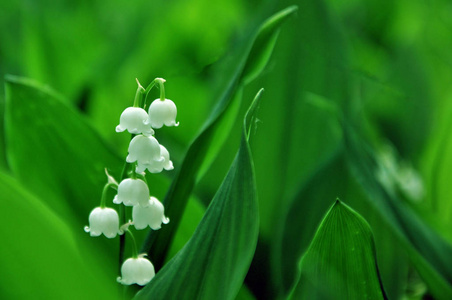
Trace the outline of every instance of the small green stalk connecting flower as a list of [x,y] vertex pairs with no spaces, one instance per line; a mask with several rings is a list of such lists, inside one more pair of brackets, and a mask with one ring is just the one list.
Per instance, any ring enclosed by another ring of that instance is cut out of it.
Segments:
[[144,103],[147,103],[147,98],[149,93],[156,84],[160,85],[159,86],[160,92],[160,100],[163,101],[165,100],[165,95],[164,82],[166,82],[166,80],[162,78],[155,78],[147,87],[144,91],[143,93],[145,94]]
[[132,179],[136,179],[137,177],[136,166],[137,168],[137,162],[133,162],[132,164],[131,162],[131,167],[130,178]]
[[118,186],[118,184],[114,178],[108,173],[107,169],[105,169],[105,172],[108,180],[103,189],[100,205],[101,208],[105,208],[107,199],[108,190],[110,187],[116,190],[117,190]]
[[164,82],[166,82],[166,80],[162,78],[156,78],[155,81],[159,84],[160,94],[160,100],[163,101],[166,99],[165,96]]
[[136,107],[143,108],[144,103],[144,95],[146,91],[145,90],[141,85],[138,80],[137,78],[136,80],[138,87],[135,96],[133,107]]
[[134,235],[129,228],[133,223],[130,221],[121,226],[120,231],[129,233],[130,236],[132,241],[132,256],[133,258],[137,258],[138,257],[138,253],[137,249],[136,240],[134,236]]
[[107,176],[108,183],[104,186],[102,194],[100,206],[93,209],[89,216],[89,225],[84,228],[85,232],[89,232],[91,236],[99,236],[103,234],[108,238],[113,238],[117,236],[117,235],[122,233],[118,230],[119,224],[119,218],[117,212],[113,209],[106,206],[107,192],[110,187],[117,189],[118,185],[115,179],[111,176],[105,168],[106,177]]
[[143,286],[150,282],[155,275],[155,271],[153,265],[149,260],[145,258],[146,254],[138,254],[137,250],[136,241],[134,236],[128,227],[133,224],[130,220],[129,222],[121,226],[121,231],[127,231],[131,237],[132,243],[132,257],[127,259],[121,266],[121,276],[117,278],[117,281],[122,284],[125,285],[137,284]]

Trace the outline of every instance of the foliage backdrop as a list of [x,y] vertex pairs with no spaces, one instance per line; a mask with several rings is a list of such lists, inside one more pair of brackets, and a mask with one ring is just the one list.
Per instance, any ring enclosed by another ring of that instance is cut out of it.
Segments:
[[[196,174],[192,174],[194,186],[169,249],[165,244],[154,264],[159,268],[179,251],[191,237],[229,170],[242,140],[244,115],[257,91],[264,87],[256,117],[251,124],[250,146],[252,171],[239,170],[254,173],[258,206],[259,229],[257,245],[245,282],[237,297],[243,299],[271,299],[309,295],[309,289],[303,289],[303,273],[317,279],[307,267],[315,260],[308,253],[329,226],[318,227],[329,210],[326,220],[345,215],[358,228],[368,228],[353,218],[355,211],[369,223],[373,237],[360,245],[375,244],[364,252],[375,254],[380,280],[388,299],[421,298],[425,294],[448,300],[452,294],[452,203],[451,196],[452,142],[451,136],[452,86],[452,13],[449,0],[435,0],[426,2],[357,0],[343,3],[329,0],[283,1],[192,1],[186,0],[164,1],[51,1],[0,1],[0,71],[5,78],[5,85],[0,88],[0,207],[4,217],[1,222],[0,265],[3,271],[0,296],[16,299],[33,293],[38,298],[58,297],[70,291],[69,297],[111,298],[116,296],[117,241],[89,238],[83,231],[90,210],[98,204],[104,180],[103,170],[106,166],[118,178],[129,139],[114,132],[122,110],[133,102],[136,77],[144,84],[159,76],[166,79],[167,96],[178,105],[179,129],[163,128],[157,137],[170,151],[176,171],[149,177],[152,194],[163,200],[193,142],[215,117],[225,98],[229,101]],[[297,5],[299,10],[263,40],[253,38],[265,19],[291,5]],[[331,208],[337,196],[348,205],[338,214]],[[358,282],[357,272],[348,279],[352,285]],[[341,257],[340,250],[333,250],[330,257]],[[326,233],[344,235],[334,227]],[[139,234],[138,241],[144,243],[147,234]],[[237,71],[241,63],[245,70],[243,74]]]

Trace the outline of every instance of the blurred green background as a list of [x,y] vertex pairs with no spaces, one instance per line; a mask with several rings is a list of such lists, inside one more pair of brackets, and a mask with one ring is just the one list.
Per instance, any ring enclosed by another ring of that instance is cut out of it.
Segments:
[[[114,131],[123,109],[132,104],[138,78],[144,86],[158,76],[166,79],[166,94],[178,107],[179,128],[164,128],[158,132],[159,141],[169,149],[176,169],[180,166],[190,144],[199,133],[229,79],[224,67],[232,64],[229,57],[247,42],[260,23],[275,12],[295,3],[299,11],[283,25],[270,60],[259,77],[244,87],[242,105],[229,117],[234,124],[210,166],[199,179],[184,220],[170,252],[174,254],[186,242],[226,174],[239,146],[243,114],[257,91],[265,88],[251,140],[259,204],[260,229],[258,246],[240,298],[273,299],[287,295],[295,281],[299,259],[311,241],[324,214],[337,197],[350,205],[370,223],[375,239],[377,260],[385,289],[390,299],[419,299],[432,294],[430,281],[416,262],[418,256],[450,286],[452,279],[450,268],[438,257],[451,257],[452,229],[452,117],[452,2],[444,0],[421,1],[357,0],[343,2],[311,0],[301,1],[142,1],[43,1],[0,1],[0,72],[30,78],[54,89],[105,141],[110,154],[96,153],[112,165],[86,168],[87,173],[95,169],[99,174],[88,174],[99,193],[84,199],[89,206],[73,204],[78,214],[88,217],[89,207],[97,206],[103,181],[102,168],[108,167],[118,174],[118,160],[126,156],[129,138]],[[58,188],[42,183],[84,167],[63,154],[57,162],[69,161],[51,176],[44,171],[48,162],[38,156],[18,155],[17,149],[43,148],[36,153],[46,153],[45,147],[55,148],[60,146],[47,135],[36,136],[37,128],[25,123],[11,131],[5,130],[5,88],[0,88],[1,135],[0,162],[2,182],[1,196],[2,208],[21,196],[14,191],[22,191],[31,197],[44,197]],[[15,213],[2,219],[2,235],[21,233],[32,236],[18,239],[17,249],[33,251],[33,243],[41,243],[27,227],[8,227]],[[163,199],[173,172],[151,177],[155,182],[154,194]],[[71,243],[95,244],[87,247],[118,247],[108,241],[99,246],[88,238],[81,242],[82,233],[75,232]],[[78,158],[89,164],[96,161],[89,151],[98,147],[94,144],[80,145],[86,152]],[[65,130],[63,117],[61,124],[51,124],[70,139],[79,133]],[[18,283],[1,283],[0,295],[14,296],[6,290],[9,284],[18,289]],[[85,191],[67,197],[74,204],[91,190],[86,186]],[[18,267],[5,258],[0,266],[11,272]],[[8,245],[2,244],[0,256],[14,255]],[[54,194],[72,192],[72,187],[61,187]],[[370,152],[371,161],[359,156]],[[78,130],[93,130],[82,126]]]

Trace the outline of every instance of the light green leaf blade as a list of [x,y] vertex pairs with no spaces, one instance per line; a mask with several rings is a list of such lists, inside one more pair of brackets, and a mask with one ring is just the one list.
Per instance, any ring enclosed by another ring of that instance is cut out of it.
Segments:
[[99,204],[103,185],[106,183],[104,168],[108,168],[117,179],[123,164],[121,160],[104,142],[100,137],[76,111],[65,103],[60,96],[48,87],[28,79],[11,76],[6,77],[6,110],[5,123],[8,164],[12,171],[22,182],[26,183],[28,188],[42,199],[56,212],[68,220],[73,220],[76,226],[82,228],[86,223],[89,212]]
[[193,236],[181,251],[162,268],[148,285],[136,295],[135,299],[234,299],[241,287],[255,251],[258,234],[258,212],[256,190],[252,160],[247,138],[248,134],[248,123],[251,119],[259,97],[259,93],[245,118],[240,149],[227,175],[208,208]]
[[2,247],[0,247],[0,264],[3,274],[0,283],[0,298],[5,299],[119,299],[115,279],[115,273],[109,273],[111,269],[103,265],[100,258],[101,254],[95,251],[88,251],[76,238],[74,230],[63,217],[59,216],[39,199],[28,192],[25,187],[9,175],[0,171],[0,210],[2,214],[2,225],[0,229],[2,240]]
[[[92,239],[83,229],[88,223],[88,217],[90,212],[94,207],[99,206],[103,186],[106,182],[104,168],[108,168],[118,179],[123,164],[122,160],[118,157],[89,125],[72,107],[67,105],[61,97],[48,87],[28,79],[8,76],[6,86],[6,108],[5,123],[8,164],[14,176],[55,213],[62,218],[74,231],[74,237],[80,245],[86,247],[87,251],[94,251],[99,254],[99,259],[107,268],[110,273],[114,274],[118,267],[117,262],[118,244],[116,240],[100,238]],[[111,190],[108,198],[113,199],[113,190]]]
[[[236,96],[241,93],[241,89],[245,75],[244,70],[246,64],[248,60],[250,51],[256,52],[254,43],[262,33],[268,36],[271,31],[276,31],[284,20],[296,10],[293,8],[274,19],[270,17],[245,45],[237,55],[236,60],[233,64],[235,67],[230,77],[225,85],[224,91],[211,115],[200,133],[190,146],[182,164],[178,171],[166,196],[164,202],[167,216],[171,219],[170,223],[157,232],[151,232],[141,250],[148,253],[158,270],[163,262],[169,245],[178,226],[189,196],[194,187],[200,171],[205,165],[205,159],[215,157],[210,152],[210,148],[213,144],[218,128],[222,123],[224,115],[232,108],[237,107],[231,102],[236,101],[240,101],[240,95]],[[219,148],[217,142],[213,150],[218,151]],[[230,127],[233,122],[228,122]],[[222,143],[226,137],[221,139]],[[263,27],[264,31],[260,31]]]
[[301,271],[300,278],[291,295],[291,299],[384,299],[384,292],[381,286],[376,261],[374,243],[371,229],[365,220],[357,213],[338,199],[323,220],[310,246],[300,262]]

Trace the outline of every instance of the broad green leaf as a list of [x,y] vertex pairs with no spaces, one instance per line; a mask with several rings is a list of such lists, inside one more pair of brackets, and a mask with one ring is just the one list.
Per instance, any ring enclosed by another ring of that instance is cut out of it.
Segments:
[[[325,211],[330,204],[329,200],[338,197],[346,200],[361,212],[362,216],[368,220],[373,229],[380,274],[386,292],[390,298],[398,299],[402,295],[407,279],[407,267],[404,252],[393,235],[391,229],[368,202],[362,200],[367,197],[362,188],[350,174],[342,147],[324,164],[319,168],[294,197],[293,201],[281,219],[282,221],[276,235],[272,250],[272,269],[274,273],[273,279],[277,285],[283,288],[279,293],[281,297],[288,293],[299,273],[297,263],[309,245],[315,233],[317,225],[321,220]],[[299,217],[299,212],[308,212],[303,217]],[[394,270],[394,263],[398,263],[398,268]]]
[[[60,217],[64,219],[74,230],[74,235],[78,242],[97,249],[99,256],[99,260],[111,266],[109,269],[113,275],[117,266],[117,254],[118,244],[117,240],[103,239],[93,239],[83,231],[84,226],[88,225],[88,217],[91,210],[99,205],[103,186],[106,182],[104,168],[108,168],[118,180],[123,163],[88,124],[72,107],[68,106],[62,101],[61,97],[49,88],[27,79],[8,76],[6,86],[6,108],[5,123],[8,164],[14,176]],[[108,198],[113,199],[113,190]]]
[[71,107],[65,104],[61,97],[49,88],[28,79],[10,76],[6,77],[6,110],[5,123],[8,163],[12,171],[20,181],[26,184],[28,188],[42,199],[57,213],[67,220],[71,220],[80,228],[86,225],[88,214],[94,207],[99,205],[102,187],[106,182],[104,168],[108,168],[118,179],[123,163],[78,113]]
[[[266,151],[256,151],[255,162],[259,199],[260,221],[260,235],[258,247],[250,272],[255,280],[249,285],[255,295],[262,298],[273,298],[284,289],[281,285],[280,267],[272,260],[275,243],[276,232],[295,194],[300,190],[319,168],[337,149],[341,139],[341,130],[335,119],[333,122],[330,115],[308,103],[316,94],[341,108],[347,108],[349,104],[349,75],[346,39],[343,38],[332,9],[326,5],[325,1],[304,1],[291,24],[280,33],[272,60],[276,62],[268,73],[257,80],[255,84],[266,88],[268,100],[261,105],[260,116],[264,121],[259,124],[259,130],[266,133],[256,137],[251,146]],[[276,4],[281,7],[294,3],[289,1],[281,1]],[[297,220],[306,217],[302,210],[296,214]],[[269,272],[268,263],[277,267]]]
[[[330,204],[329,199],[344,197],[345,186],[344,165],[339,158],[342,146],[340,125],[337,120],[337,110],[335,103],[311,93],[303,93],[296,101],[287,99],[291,112],[287,109],[274,109],[274,118],[270,127],[265,121],[258,125],[268,134],[275,127],[279,128],[280,134],[274,133],[271,138],[272,146],[256,157],[260,162],[261,175],[256,174],[261,180],[260,212],[265,215],[266,223],[261,225],[260,240],[263,249],[259,253],[266,255],[257,259],[252,270],[258,274],[266,274],[269,284],[265,285],[264,295],[287,295],[295,279],[297,270],[296,264],[315,233],[316,226],[323,216],[324,212]],[[267,273],[261,261],[268,261],[272,271]],[[260,284],[256,282],[254,291],[261,291]],[[264,140],[257,136],[260,143],[258,149],[264,145]]]
[[180,225],[177,229],[174,239],[171,244],[168,254],[167,259],[173,257],[190,239],[195,231],[197,226],[201,220],[207,208],[202,204],[200,200],[192,196],[188,202],[185,210],[181,219]]
[[215,127],[215,130],[211,132],[210,146],[203,160],[201,165],[198,170],[195,182],[197,183],[206,173],[211,166],[213,162],[222,148],[234,125],[238,116],[242,101],[243,93],[243,88],[237,88],[237,89],[229,105],[228,109],[226,109],[218,121]]
[[[258,30],[246,45],[238,54],[238,61],[233,64],[235,66],[222,95],[219,100],[217,105],[203,128],[203,130],[193,142],[189,148],[182,164],[178,171],[166,196],[164,203],[166,209],[166,213],[171,220],[170,223],[157,232],[151,232],[141,250],[148,252],[157,269],[161,266],[175,231],[178,226],[189,196],[193,189],[200,169],[203,165],[205,158],[208,154],[218,127],[228,109],[230,109],[232,100],[243,84],[244,68],[249,58],[250,51],[256,52],[254,42],[263,34],[268,35],[270,31],[276,31],[283,20],[296,10],[292,9],[275,19],[271,18],[262,25],[265,31]],[[219,140],[224,141],[225,137]]]
[[[260,211],[262,219],[261,226],[262,237],[267,240],[271,239],[274,233],[273,220],[278,218],[295,193],[306,181],[324,160],[335,151],[340,133],[339,126],[335,126],[324,112],[307,103],[314,93],[341,107],[348,107],[348,72],[341,67],[348,61],[345,51],[345,44],[324,1],[307,1],[297,12],[297,17],[292,19],[289,26],[282,31],[274,55],[275,64],[270,72],[255,84],[265,87],[270,101],[263,103],[260,114],[265,121],[258,126],[267,134],[257,137],[252,146],[267,150],[257,155],[255,160],[257,180],[260,197]],[[281,5],[291,1],[284,1]],[[268,176],[269,172],[275,176]]]
[[255,40],[252,48],[249,54],[249,58],[246,63],[243,73],[243,81],[246,85],[257,78],[264,69],[268,62],[273,51],[279,32],[279,28],[283,22],[287,20],[288,17],[292,15],[299,9],[294,5],[289,7],[288,7],[275,14],[263,23]]
[[0,298],[7,299],[120,299],[114,273],[109,273],[111,269],[101,261],[102,254],[96,249],[85,248],[76,237],[75,230],[65,218],[59,215],[41,200],[37,198],[27,191],[26,187],[10,176],[0,172],[0,210],[2,214],[2,225],[0,231],[2,242],[0,249],[0,264],[3,274],[0,283]]
[[178,254],[171,259],[157,274],[153,280],[136,295],[135,299],[234,299],[242,284],[254,254],[258,235],[258,211],[254,173],[248,141],[249,122],[251,121],[260,93],[256,97],[244,121],[241,143],[238,153],[225,179],[210,204],[204,216],[190,240]]
[[381,217],[390,224],[396,236],[404,247],[407,252],[409,257],[417,269],[421,276],[427,283],[432,294],[439,299],[445,299],[452,298],[452,285],[449,283],[452,279],[452,247],[448,244],[421,219],[417,216],[413,210],[394,195],[387,192],[376,178],[375,174],[377,169],[376,160],[372,153],[350,125],[344,122],[344,133],[347,150],[347,156],[352,170],[356,177],[360,178],[360,182],[368,195],[368,199],[379,212]]
[[[331,199],[338,197],[345,198],[346,189],[348,177],[345,169],[346,165],[341,154],[341,150],[339,150],[313,174],[313,176],[303,185],[295,196],[291,204],[287,206],[286,210],[280,219],[281,221],[278,227],[272,247],[272,269],[274,273],[272,277],[275,285],[281,287],[281,291],[278,291],[281,296],[287,295],[294,283],[298,275],[299,271],[297,265],[303,253],[306,251],[325,212],[331,204]],[[305,212],[301,217],[300,212]]]
[[301,273],[300,278],[291,295],[291,299],[384,299],[384,292],[381,285],[378,272],[373,238],[371,230],[366,221],[357,213],[338,199],[331,208],[321,223],[315,236],[300,264]]
[[[397,237],[394,233],[391,225],[387,223],[385,219],[381,217],[380,213],[373,205],[371,200],[368,196],[356,177],[351,172],[350,168],[347,167],[346,155],[341,155],[345,166],[343,176],[347,177],[346,188],[346,194],[339,197],[347,200],[348,204],[354,208],[371,226],[375,243],[378,266],[380,277],[388,299],[399,299],[403,297],[407,294],[407,286],[411,284],[410,275],[411,265],[408,259],[407,253]],[[393,267],[397,264],[397,268]]]

